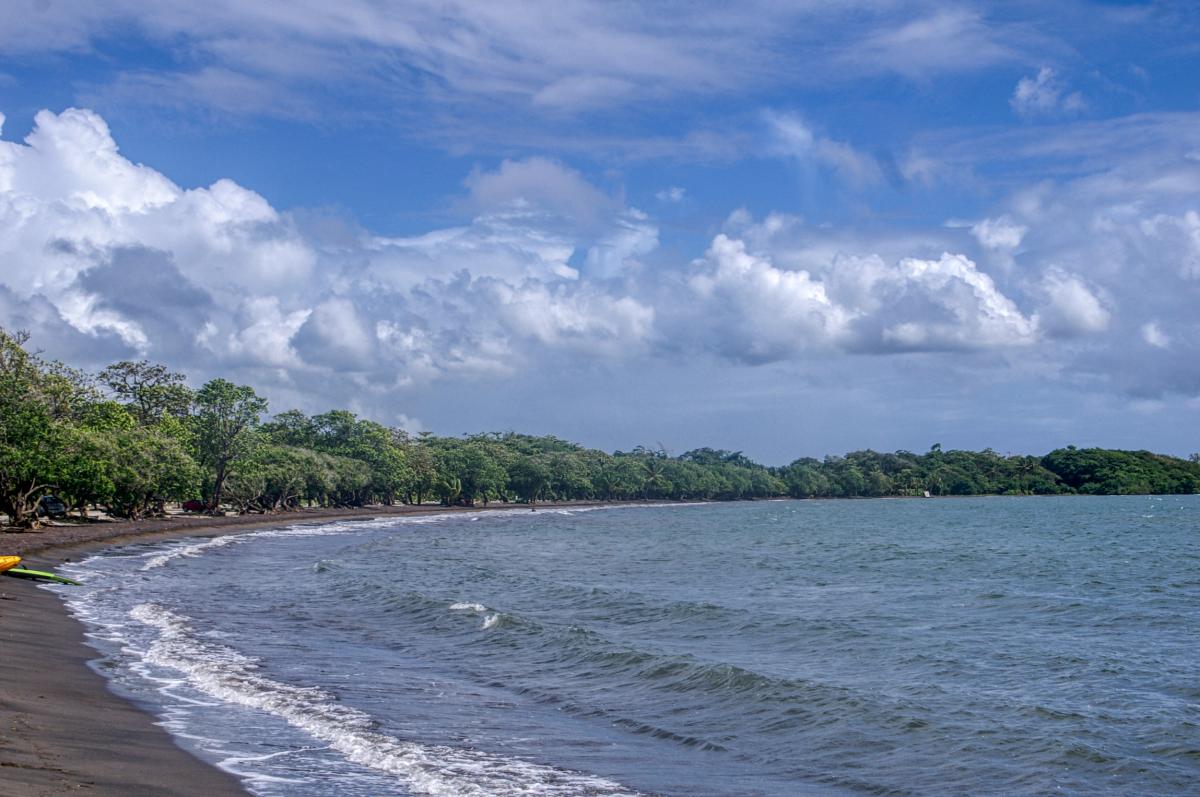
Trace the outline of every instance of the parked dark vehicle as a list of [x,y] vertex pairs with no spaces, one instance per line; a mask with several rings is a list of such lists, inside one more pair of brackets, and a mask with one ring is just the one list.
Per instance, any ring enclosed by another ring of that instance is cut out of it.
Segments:
[[63,501],[56,496],[50,495],[40,497],[36,509],[36,513],[38,517],[52,518],[58,518],[65,517],[67,513],[67,507]]
[[185,511],[190,512],[204,512],[207,508],[205,503],[195,499],[186,501],[181,504],[181,508]]

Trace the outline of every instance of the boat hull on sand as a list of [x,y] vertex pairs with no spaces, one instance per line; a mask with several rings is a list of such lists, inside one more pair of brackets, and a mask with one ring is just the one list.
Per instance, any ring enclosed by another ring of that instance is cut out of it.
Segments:
[[72,585],[80,585],[80,582],[46,571],[41,571],[24,568],[12,567],[2,572],[2,575],[20,578],[35,580],[48,581],[56,583]]

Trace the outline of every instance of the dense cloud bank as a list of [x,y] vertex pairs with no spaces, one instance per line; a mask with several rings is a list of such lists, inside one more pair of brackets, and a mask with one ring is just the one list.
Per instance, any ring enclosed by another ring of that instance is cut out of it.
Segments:
[[1119,162],[1109,171],[1018,190],[990,217],[931,230],[922,242],[858,239],[781,214],[759,219],[737,211],[689,263],[663,253],[656,219],[597,188],[561,162],[540,158],[505,162],[497,169],[465,176],[464,224],[395,239],[283,211],[230,179],[190,189],[122,156],[103,118],[88,110],[43,111],[23,143],[0,141],[0,326],[29,329],[37,346],[81,363],[147,357],[202,377],[231,372],[287,403],[361,408],[411,386],[518,377],[533,363],[547,368],[715,357],[739,363],[803,362],[807,357],[904,356],[919,351],[953,359],[994,353],[999,364],[1036,362],[1052,379],[1090,378],[1104,389],[1146,396],[1200,393],[1195,305],[1200,297],[1200,160],[1165,155],[1161,161]]

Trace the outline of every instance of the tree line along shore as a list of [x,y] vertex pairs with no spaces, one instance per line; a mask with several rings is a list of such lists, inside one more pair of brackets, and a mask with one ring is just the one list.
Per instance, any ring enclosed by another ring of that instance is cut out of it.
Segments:
[[311,417],[295,409],[268,416],[268,403],[250,387],[215,378],[193,391],[183,375],[149,362],[118,361],[94,375],[45,358],[27,347],[27,335],[0,329],[0,509],[10,526],[37,526],[39,501],[52,494],[81,517],[94,507],[115,518],[137,519],[162,512],[166,503],[181,503],[208,512],[280,512],[303,507],[357,507],[380,504],[485,505],[489,502],[672,500],[728,500],[776,498],[1066,494],[1175,494],[1200,492],[1200,455],[1184,459],[1147,452],[1070,447],[1035,456],[941,449],[936,443],[927,453],[858,451],[822,459],[802,458],[782,467],[764,467],[738,452],[700,448],[677,456],[642,446],[609,454],[554,437],[504,432],[451,437],[407,433],[337,409]]

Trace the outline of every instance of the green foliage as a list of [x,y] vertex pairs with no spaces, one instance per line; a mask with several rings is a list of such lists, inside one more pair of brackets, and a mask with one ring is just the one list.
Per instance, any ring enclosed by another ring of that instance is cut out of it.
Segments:
[[12,335],[0,328],[0,511],[7,515],[11,525],[37,525],[34,509],[37,500],[69,466],[70,450],[69,420],[74,398],[67,393],[69,382],[56,375],[45,361],[25,351],[26,336],[22,333]]
[[194,396],[195,413],[191,417],[199,464],[209,472],[212,485],[209,504],[215,510],[220,506],[224,484],[231,471],[250,455],[259,441],[255,431],[261,416],[267,409],[267,401],[257,395],[251,387],[237,385],[219,378],[206,383]]
[[439,476],[435,489],[444,504],[455,503],[472,506],[479,500],[486,504],[492,499],[507,498],[508,474],[503,464],[505,453],[502,442],[486,436],[475,436],[464,440],[449,438],[440,438],[430,442],[435,452],[434,457]]
[[296,447],[315,448],[315,433],[312,421],[300,411],[294,409],[275,415],[272,420],[262,425],[262,430],[265,436],[273,443]]
[[178,439],[167,429],[151,426],[122,429],[111,435],[105,474],[110,484],[110,494],[103,500],[112,516],[135,519],[160,510],[162,502],[187,500],[200,495],[200,468]]
[[509,487],[519,501],[534,504],[541,499],[552,483],[551,467],[545,456],[540,454],[521,456],[509,469]]
[[455,476],[449,475],[439,476],[439,478],[435,485],[435,492],[442,505],[449,506],[457,503],[462,493],[462,486],[461,479]]
[[852,452],[842,457],[828,457],[823,461],[802,458],[776,472],[783,481],[788,495],[799,498],[833,497],[921,496],[926,492],[932,495],[1027,494],[1050,494],[1071,491],[1054,472],[1046,469],[1038,458],[1018,456],[1003,457],[990,450],[973,452],[944,449],[936,443],[927,454],[919,455],[904,451],[880,453],[871,450]]
[[132,428],[138,423],[124,406],[114,401],[101,400],[82,406],[77,414],[79,425],[92,430],[107,432],[115,432]]
[[56,441],[60,452],[50,476],[54,489],[69,506],[82,509],[88,504],[109,503],[113,498],[115,486],[113,480],[114,464],[123,453],[116,438],[120,430],[106,429],[100,430],[64,424],[57,428]]
[[311,417],[292,409],[261,423],[268,404],[249,387],[214,378],[193,394],[181,375],[145,361],[115,363],[94,377],[26,350],[26,336],[0,330],[0,509],[12,524],[36,525],[33,510],[40,496],[55,491],[76,511],[100,504],[114,516],[136,518],[160,511],[163,503],[204,495],[214,511],[225,505],[238,512],[277,512],[308,506],[360,506],[398,501],[419,504],[433,497],[446,505],[583,500],[738,500],[784,496],[799,498],[1001,494],[1018,495],[1068,493],[1095,494],[1190,493],[1200,492],[1200,454],[1186,460],[1139,451],[1064,448],[1041,457],[949,450],[936,443],[926,453],[858,451],[819,460],[805,457],[780,468],[765,468],[737,451],[700,447],[673,458],[662,446],[609,454],[554,437],[505,432],[453,437],[406,433],[337,409]]
[[423,435],[416,442],[406,441],[405,446],[406,460],[410,469],[410,477],[405,498],[409,503],[420,505],[426,497],[433,495],[439,476],[435,457],[427,435]]
[[597,488],[597,497],[606,500],[628,500],[640,494],[643,482],[641,465],[631,457],[608,457],[601,454],[601,461],[593,466],[593,482]]
[[1056,474],[1068,488],[1083,494],[1163,494],[1194,493],[1200,490],[1200,464],[1194,460],[1184,460],[1143,451],[1068,448],[1051,451],[1040,461],[1044,468]]
[[123,403],[141,425],[151,425],[168,415],[179,418],[187,416],[192,400],[192,393],[184,384],[185,376],[167,370],[165,366],[144,361],[137,362],[124,361],[113,364],[102,370],[98,376],[99,380],[117,400]]

